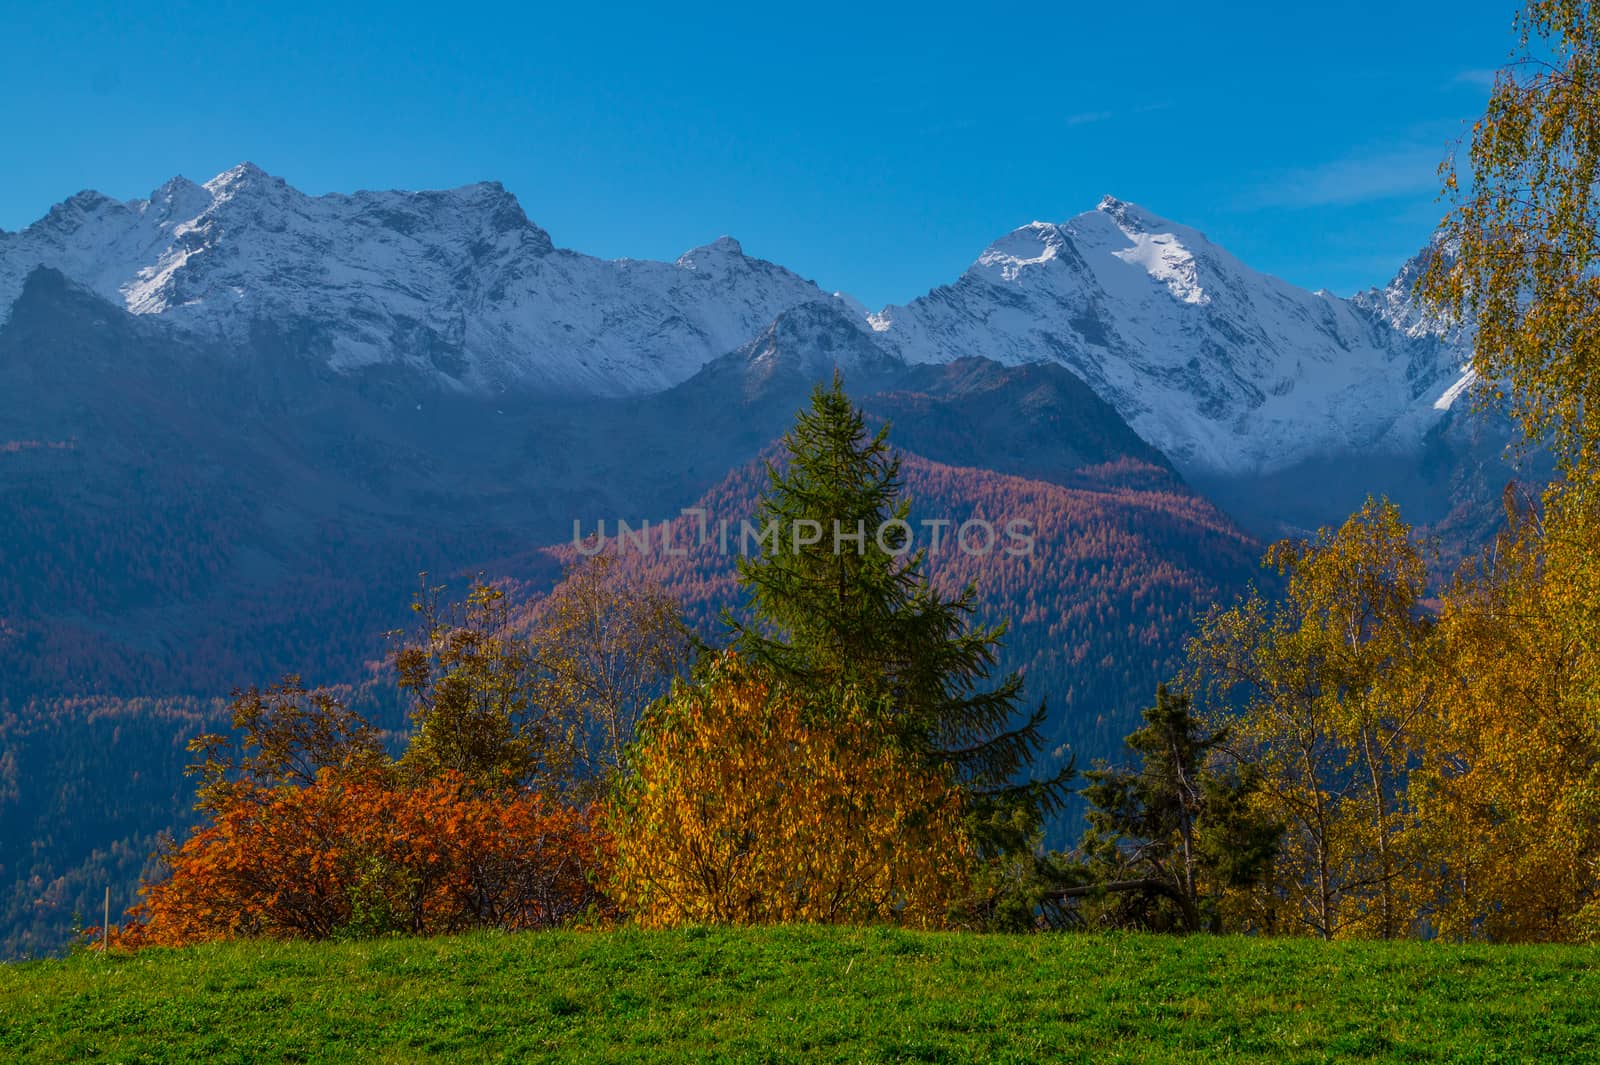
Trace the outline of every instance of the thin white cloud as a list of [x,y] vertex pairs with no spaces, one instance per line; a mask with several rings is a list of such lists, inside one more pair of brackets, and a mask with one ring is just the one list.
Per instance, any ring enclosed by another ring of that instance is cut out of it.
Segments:
[[1093,111],[1079,113],[1068,116],[1065,121],[1068,126],[1077,126],[1105,121],[1115,117],[1115,112],[1109,111]]
[[1445,146],[1419,145],[1332,161],[1315,167],[1289,171],[1259,187],[1254,197],[1257,206],[1304,207],[1356,204],[1411,197],[1439,191],[1438,167],[1446,152]]
[[1467,85],[1485,89],[1489,89],[1493,87],[1497,73],[1495,69],[1466,69],[1457,73],[1452,80],[1452,84]]
[[1104,110],[1080,112],[1067,116],[1064,121],[1067,126],[1078,126],[1108,121],[1127,115],[1143,115],[1168,109],[1173,105],[1169,99],[1130,107],[1124,110]]

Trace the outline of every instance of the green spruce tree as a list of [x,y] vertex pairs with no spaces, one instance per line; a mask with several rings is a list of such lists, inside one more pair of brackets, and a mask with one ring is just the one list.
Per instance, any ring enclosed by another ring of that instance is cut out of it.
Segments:
[[898,461],[887,442],[888,426],[870,434],[836,374],[830,386],[819,385],[785,437],[783,464],[768,462],[769,483],[758,510],[758,525],[766,534],[761,555],[740,559],[739,580],[749,597],[755,621],[747,626],[730,618],[741,651],[768,666],[799,690],[818,694],[817,706],[831,705],[827,695],[854,686],[890,713],[898,741],[947,772],[967,791],[976,824],[1016,824],[1015,810],[1022,809],[1033,827],[1066,797],[1071,766],[1048,780],[1022,780],[1042,745],[1043,703],[1030,714],[1021,708],[1022,679],[1014,673],[990,684],[1004,627],[974,624],[975,587],[948,598],[933,588],[925,575],[926,551],[916,549]]

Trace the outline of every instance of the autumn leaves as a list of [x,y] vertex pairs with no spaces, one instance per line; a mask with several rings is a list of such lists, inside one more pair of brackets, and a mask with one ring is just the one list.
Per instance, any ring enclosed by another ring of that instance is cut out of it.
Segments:
[[1579,548],[1568,505],[1540,520],[1530,510],[1512,507],[1507,532],[1435,594],[1420,550],[1392,504],[1370,502],[1337,530],[1327,530],[1314,542],[1281,545],[1270,557],[1288,580],[1287,595],[1272,602],[1256,596],[1207,616],[1192,649],[1188,681],[1227,730],[1225,758],[1258,774],[1253,806],[1285,827],[1272,877],[1233,902],[1240,926],[1326,937],[1438,935],[1515,941],[1586,938],[1594,934],[1600,889],[1600,810],[1592,797],[1600,780],[1600,722],[1593,686],[1600,675],[1593,618],[1573,609],[1572,591],[1595,582],[1595,539]]
[[398,691],[411,700],[413,727],[401,756],[391,758],[377,729],[327,691],[306,689],[297,678],[234,696],[231,736],[205,735],[191,743],[203,824],[180,845],[163,850],[167,875],[150,884],[114,940],[125,946],[174,945],[233,937],[324,938],[398,933],[437,934],[487,927],[511,930],[550,927],[580,918],[607,920],[616,913],[603,890],[613,845],[598,808],[640,710],[687,654],[687,639],[658,589],[614,581],[607,560],[595,560],[528,612],[513,611],[503,590],[479,583],[457,604],[424,585],[415,602],[417,630],[397,634],[393,663]]
[[182,846],[165,856],[170,875],[145,889],[145,898],[113,936],[113,944],[133,948],[249,937],[321,939],[395,933],[431,935],[488,927],[512,930],[551,927],[584,915],[608,912],[592,876],[606,861],[610,840],[594,827],[592,813],[554,803],[534,791],[480,791],[452,771],[432,779],[402,782],[378,771],[351,774],[327,771],[306,785],[238,788]]
[[1541,493],[1507,489],[1507,522],[1498,539],[1454,574],[1428,573],[1423,555],[1393,506],[1374,502],[1313,542],[1281,545],[1269,558],[1288,579],[1288,596],[1272,602],[1256,597],[1207,617],[1192,656],[1189,684],[1228,725],[1227,756],[1261,775],[1252,803],[1286,827],[1272,877],[1238,897],[1237,919],[1250,927],[1327,936],[1437,936],[1511,941],[1600,939],[1600,431],[1593,417],[1600,395],[1600,17],[1594,4],[1530,0],[1519,17],[1521,55],[1498,75],[1465,157],[1441,168],[1450,208],[1419,290],[1435,311],[1472,330],[1479,403],[1503,401],[1532,448],[1552,451],[1560,473]]
[[694,684],[681,684],[647,715],[636,757],[611,813],[618,846],[611,890],[618,905],[646,928],[698,923],[767,924],[895,921],[917,927],[939,927],[964,895],[973,849],[964,825],[962,799],[943,774],[924,766],[892,738],[891,721],[850,689],[830,707],[819,708],[732,652],[720,656]]
[[[205,736],[194,742],[203,826],[165,856],[171,875],[152,884],[117,938],[128,947],[246,936],[322,938],[390,933],[429,934],[481,927],[520,929],[626,917],[643,924],[891,921],[925,928],[980,919],[996,892],[975,870],[999,859],[1028,862],[1043,813],[1062,798],[1067,774],[1030,783],[1022,776],[1038,748],[1043,709],[1019,711],[1020,678],[986,685],[1000,631],[970,625],[973,592],[946,599],[922,575],[923,555],[889,547],[842,553],[781,538],[763,556],[740,565],[754,618],[729,625],[733,648],[704,648],[685,676],[691,643],[659,589],[630,578],[608,557],[589,558],[529,614],[513,610],[503,590],[479,583],[456,605],[423,586],[415,634],[400,637],[392,662],[399,690],[413,703],[413,726],[401,756],[391,759],[371,724],[326,692],[305,689],[296,679],[235,697],[235,737]],[[903,518],[897,465],[881,434],[869,435],[838,379],[819,389],[787,438],[787,467],[771,469],[762,518],[783,529],[799,523]]]

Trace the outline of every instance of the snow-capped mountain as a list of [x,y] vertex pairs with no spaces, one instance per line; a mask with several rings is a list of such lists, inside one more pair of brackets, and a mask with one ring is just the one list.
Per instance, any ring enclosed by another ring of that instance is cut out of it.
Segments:
[[1253,270],[1197,232],[1132,205],[1107,197],[1097,208],[1060,224],[1034,222],[994,242],[960,279],[902,307],[890,307],[868,319],[885,344],[911,362],[940,362],[977,354],[1008,364],[1047,359],[1066,365],[1116,408],[1135,430],[1185,470],[1210,475],[1248,475],[1283,468],[1312,455],[1411,449],[1460,393],[1467,348],[1444,324],[1420,314],[1410,299],[1415,260],[1387,287],[1346,301],[1325,292],[1310,293]]
[[731,237],[691,250],[674,263],[599,259],[554,247],[548,233],[529,221],[514,196],[495,182],[440,192],[365,192],[309,197],[248,163],[200,185],[175,177],[145,200],[119,202],[93,192],[79,193],[19,234],[0,234],[0,322],[32,269],[45,265],[138,315],[156,315],[191,334],[239,346],[263,328],[289,337],[338,371],[399,364],[434,374],[449,386],[474,392],[519,387],[600,395],[652,392],[683,381],[710,359],[743,344],[786,309],[827,294],[785,269],[747,256]]
[[504,188],[491,182],[443,192],[365,192],[309,197],[247,163],[200,185],[176,177],[145,200],[124,202],[80,192],[21,233],[0,234],[0,322],[32,269],[47,266],[136,315],[153,316],[194,337],[244,353],[264,335],[341,373],[403,366],[452,391],[636,395],[669,389],[729,352],[771,360],[776,338],[796,372],[825,372],[824,364],[941,363],[978,355],[1009,365],[1050,361],[1068,368],[1188,475],[1234,477],[1271,473],[1317,456],[1413,451],[1470,383],[1462,339],[1414,305],[1409,290],[1420,261],[1409,262],[1390,285],[1349,299],[1305,291],[1251,269],[1196,231],[1114,198],[1062,224],[1035,222],[996,240],[958,280],[909,303],[871,314],[843,293],[830,294],[779,266],[746,256],[730,237],[692,250],[673,263],[599,259],[557,248]]

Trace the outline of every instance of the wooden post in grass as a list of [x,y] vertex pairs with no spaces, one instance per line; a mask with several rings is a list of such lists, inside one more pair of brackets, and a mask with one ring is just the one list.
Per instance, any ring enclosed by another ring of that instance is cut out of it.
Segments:
[[108,953],[109,947],[109,920],[110,898],[110,888],[108,884],[105,890],[104,915],[104,920],[102,930],[103,939],[102,946],[102,953]]

